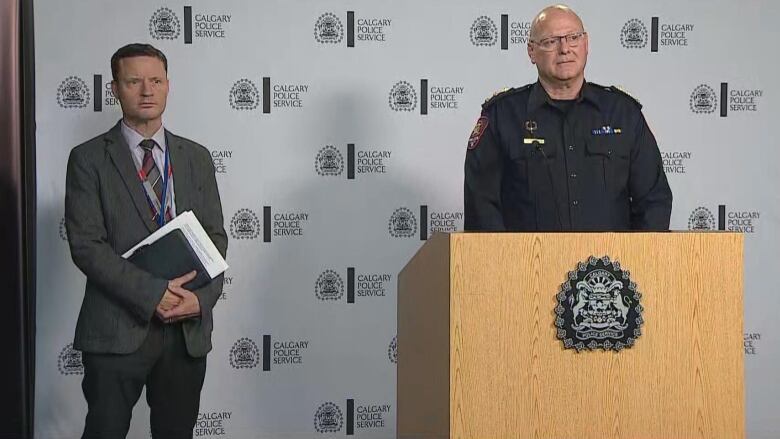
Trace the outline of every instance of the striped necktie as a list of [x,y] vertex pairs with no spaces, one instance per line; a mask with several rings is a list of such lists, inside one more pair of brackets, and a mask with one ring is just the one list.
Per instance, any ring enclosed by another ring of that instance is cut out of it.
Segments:
[[151,185],[157,197],[158,201],[162,200],[161,191],[161,182],[160,177],[161,175],[155,163],[153,155],[153,149],[157,145],[155,141],[151,139],[145,139],[139,143],[144,152],[142,163],[142,171],[146,181]]
[[[144,152],[141,169],[146,181],[150,184],[157,198],[158,203],[161,203],[163,199],[161,175],[155,163],[153,155],[153,149],[158,145],[153,139],[145,139],[140,142],[140,145]],[[165,214],[166,222],[171,219],[170,206],[166,205]],[[158,214],[154,211],[154,207],[152,207],[153,213]]]

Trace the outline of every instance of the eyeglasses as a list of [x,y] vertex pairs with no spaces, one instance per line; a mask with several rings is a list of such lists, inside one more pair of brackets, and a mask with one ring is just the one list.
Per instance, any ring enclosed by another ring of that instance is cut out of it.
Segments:
[[585,38],[588,32],[582,31],[561,36],[556,36],[550,37],[537,41],[531,41],[534,43],[543,51],[552,51],[557,49],[564,39],[569,47],[577,47]]

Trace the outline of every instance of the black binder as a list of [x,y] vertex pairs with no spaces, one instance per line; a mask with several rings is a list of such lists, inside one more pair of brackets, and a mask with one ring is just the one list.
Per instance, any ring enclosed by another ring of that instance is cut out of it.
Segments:
[[179,229],[174,229],[161,238],[154,242],[139,248],[127,259],[140,268],[158,277],[169,280],[179,277],[194,270],[198,273],[193,280],[182,286],[186,289],[191,291],[205,285],[210,282],[211,278],[184,235]]

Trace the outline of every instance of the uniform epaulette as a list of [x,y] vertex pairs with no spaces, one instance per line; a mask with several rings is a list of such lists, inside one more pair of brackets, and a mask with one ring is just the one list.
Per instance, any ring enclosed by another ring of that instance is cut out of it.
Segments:
[[609,92],[614,92],[620,94],[629,98],[633,102],[641,108],[642,108],[641,102],[634,96],[627,91],[621,86],[604,86],[594,83],[590,83],[593,85],[601,88]]
[[532,84],[531,84],[520,87],[514,88],[503,88],[493,93],[493,95],[486,99],[482,105],[482,108],[485,109],[497,101],[505,97],[528,89]]

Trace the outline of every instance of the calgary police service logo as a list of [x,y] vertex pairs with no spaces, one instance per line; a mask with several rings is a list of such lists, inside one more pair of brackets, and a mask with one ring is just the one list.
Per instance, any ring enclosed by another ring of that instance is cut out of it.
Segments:
[[231,348],[229,356],[229,361],[231,366],[236,369],[249,369],[254,368],[259,364],[260,358],[260,351],[254,341],[248,338],[244,337],[237,340]]
[[412,211],[407,208],[403,207],[395,210],[391,216],[388,223],[389,234],[394,237],[411,237],[415,235],[417,227],[417,221]]
[[65,226],[65,218],[62,218],[59,224],[59,234],[60,238],[64,241],[68,240],[67,234],[67,230]]
[[470,39],[473,45],[478,46],[492,46],[496,44],[498,35],[497,28],[493,20],[486,16],[480,16],[475,20],[470,29]]
[[388,357],[391,363],[396,364],[397,364],[398,360],[397,341],[397,336],[394,336],[390,343],[388,347]]
[[332,13],[323,13],[317,20],[314,27],[314,35],[317,42],[324,44],[337,44],[342,41],[344,32],[342,23],[336,15]]
[[695,113],[713,113],[717,107],[717,96],[714,90],[707,85],[701,84],[695,88],[690,97],[690,109]]
[[166,7],[162,7],[155,11],[149,22],[149,31],[152,38],[160,40],[173,40],[179,37],[181,29],[181,25],[179,20],[175,13],[170,9]]
[[84,371],[81,352],[73,349],[73,344],[71,343],[62,348],[58,358],[58,370],[63,375],[83,375]]
[[318,152],[315,161],[315,171],[322,176],[337,176],[342,174],[344,167],[344,160],[340,151],[331,145],[327,145]]
[[331,402],[326,402],[319,406],[314,417],[314,424],[315,430],[319,433],[334,433],[340,431],[343,425],[343,416],[342,412],[338,406]]
[[336,301],[343,297],[344,289],[344,283],[339,274],[333,270],[325,270],[318,278],[315,285],[315,294],[317,298],[323,301],[330,300]]
[[558,304],[555,308],[557,335],[567,349],[574,348],[579,352],[584,349],[592,350],[599,348],[618,351],[633,346],[640,335],[643,322],[642,313],[643,309],[640,303],[641,295],[635,283],[630,280],[630,271],[621,269],[619,262],[612,262],[607,255],[599,259],[592,256],[585,262],[580,262],[576,271],[569,272],[568,278],[557,295]]
[[622,47],[634,49],[643,48],[647,45],[648,39],[648,33],[647,29],[642,21],[638,19],[630,19],[622,28],[620,36]]
[[62,108],[84,108],[90,103],[90,95],[89,90],[85,82],[77,76],[70,76],[62,81],[57,90],[57,103]]
[[258,237],[260,232],[260,225],[258,217],[252,210],[243,208],[237,211],[231,219],[230,228],[230,234],[235,239],[254,239]]
[[415,90],[411,84],[405,81],[398,81],[391,89],[388,99],[390,108],[395,111],[412,111],[416,109],[417,101],[417,95]]
[[240,110],[252,110],[258,107],[260,99],[260,94],[258,89],[252,81],[244,78],[235,82],[230,91],[229,98],[230,105],[233,109]]
[[711,211],[704,207],[697,207],[692,213],[689,218],[688,225],[688,230],[700,231],[715,230],[715,218]]

